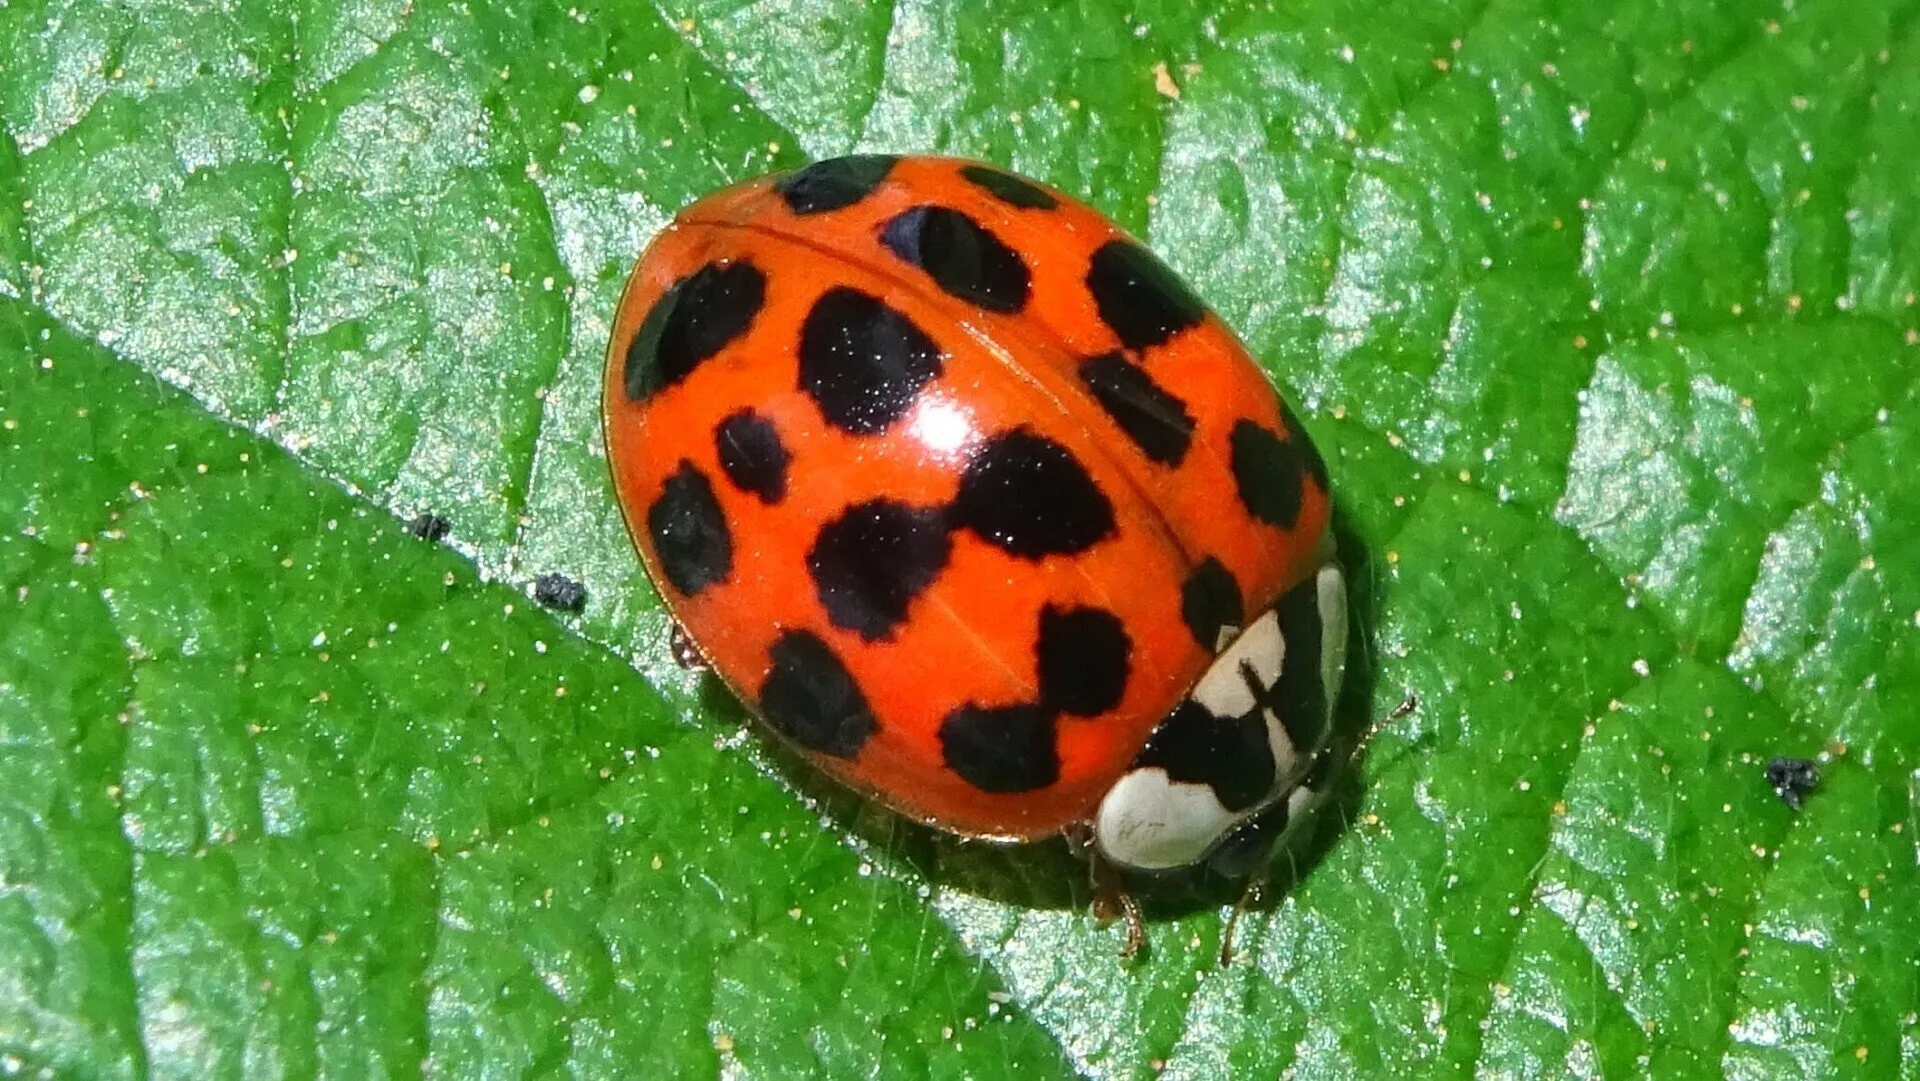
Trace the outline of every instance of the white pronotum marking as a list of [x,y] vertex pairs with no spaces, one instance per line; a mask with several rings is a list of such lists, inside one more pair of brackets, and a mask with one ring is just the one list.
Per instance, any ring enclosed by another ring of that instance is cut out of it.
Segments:
[[[1291,812],[1303,814],[1323,799],[1326,793],[1310,791],[1299,783],[1320,747],[1296,748],[1271,709],[1262,711],[1274,766],[1275,784],[1267,799],[1238,813],[1227,810],[1207,784],[1175,782],[1158,766],[1131,770],[1108,791],[1095,814],[1094,835],[1104,856],[1122,866],[1145,871],[1166,870],[1198,863],[1235,827],[1284,797]],[[1258,705],[1248,673],[1263,691],[1271,689],[1281,676],[1287,644],[1276,612],[1268,611],[1237,635],[1196,683],[1189,698],[1217,717],[1244,717]],[[1348,616],[1344,574],[1338,566],[1330,563],[1319,571],[1313,584],[1321,633],[1321,680],[1330,715],[1343,678]]]
[[1142,870],[1163,870],[1190,865],[1200,859],[1238,818],[1220,803],[1208,785],[1172,782],[1161,768],[1148,768],[1129,771],[1108,792],[1095,817],[1095,836],[1103,853],[1116,864]]
[[1256,703],[1241,666],[1248,664],[1262,688],[1270,688],[1279,676],[1285,653],[1285,644],[1276,613],[1269,611],[1244,630],[1213,663],[1196,683],[1190,697],[1216,716],[1233,717],[1244,715],[1253,709]]

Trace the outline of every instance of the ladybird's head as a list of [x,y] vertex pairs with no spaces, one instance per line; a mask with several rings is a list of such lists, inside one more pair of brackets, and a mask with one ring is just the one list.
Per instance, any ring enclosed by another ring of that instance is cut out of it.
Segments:
[[1100,855],[1119,867],[1142,872],[1170,871],[1212,861],[1227,874],[1247,874],[1287,826],[1326,796],[1319,766],[1328,749],[1343,675],[1347,632],[1347,601],[1344,576],[1337,564],[1328,563],[1228,641],[1185,699],[1164,719],[1131,767],[1105,795],[1095,814],[1092,833]]

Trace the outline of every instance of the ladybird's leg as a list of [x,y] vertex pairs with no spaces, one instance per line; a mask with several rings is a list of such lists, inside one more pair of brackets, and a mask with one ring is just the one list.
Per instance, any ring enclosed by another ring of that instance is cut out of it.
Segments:
[[1092,914],[1103,926],[1117,917],[1124,917],[1126,924],[1126,941],[1121,953],[1123,961],[1137,956],[1145,945],[1146,934],[1144,919],[1138,904],[1126,887],[1119,871],[1095,849],[1088,850],[1093,889]]
[[[1222,968],[1230,964],[1235,952],[1238,926],[1246,910],[1257,902],[1270,877],[1271,863],[1277,853],[1284,853],[1291,864],[1293,849],[1283,843],[1290,830],[1307,817],[1323,802],[1330,789],[1314,787],[1314,777],[1292,789],[1288,797],[1242,825],[1210,855],[1207,862],[1211,871],[1229,879],[1244,879],[1243,889],[1223,929],[1219,960]],[[1289,880],[1297,878],[1297,870],[1293,870]]]
[[1238,924],[1246,910],[1258,900],[1268,878],[1267,866],[1263,863],[1256,871],[1247,878],[1240,896],[1224,928],[1218,963],[1224,968],[1229,965],[1233,958]]
[[1414,712],[1418,705],[1416,696],[1409,693],[1403,701],[1374,723],[1355,745],[1353,749],[1347,756],[1345,762],[1349,767],[1358,762],[1374,738],[1387,727]]
[[1333,743],[1323,747],[1308,759],[1305,771],[1289,790],[1287,796],[1240,825],[1209,854],[1207,862],[1213,872],[1228,878],[1245,878],[1249,886],[1234,914],[1234,919],[1266,880],[1273,855],[1284,848],[1285,836],[1331,799],[1335,780],[1356,761],[1375,734],[1412,712],[1418,704],[1411,695],[1376,723],[1353,750],[1339,755]]
[[1127,920],[1127,942],[1121,953],[1124,960],[1136,956],[1145,944],[1145,924],[1139,906],[1127,888],[1119,870],[1100,853],[1091,824],[1083,822],[1067,828],[1062,834],[1074,856],[1088,860],[1092,891],[1091,914],[1103,926],[1122,916]]
[[[1311,610],[1292,613],[1297,621],[1318,622],[1317,634],[1304,634],[1308,627],[1297,624],[1286,629],[1289,641],[1311,641],[1317,644],[1318,701],[1325,712],[1320,717],[1316,744],[1306,756],[1278,764],[1291,767],[1275,788],[1285,796],[1239,827],[1212,852],[1207,861],[1214,872],[1246,882],[1223,933],[1220,959],[1223,966],[1231,961],[1238,925],[1246,908],[1256,901],[1269,876],[1273,858],[1283,852],[1291,863],[1295,850],[1288,837],[1331,799],[1338,776],[1355,763],[1376,734],[1415,709],[1412,695],[1378,722],[1349,750],[1341,751],[1345,741],[1334,736],[1335,712],[1344,681],[1348,611],[1345,574],[1334,557],[1329,537],[1322,550],[1324,562],[1311,580],[1314,597]],[[1264,707],[1275,712],[1291,707],[1277,687],[1265,687],[1244,664],[1242,675],[1249,693]]]
[[1402,703],[1376,723],[1356,747],[1344,757],[1335,759],[1333,746],[1324,747],[1313,757],[1311,769],[1286,798],[1241,826],[1212,853],[1207,862],[1214,872],[1230,878],[1245,877],[1245,886],[1224,928],[1219,963],[1224,967],[1232,961],[1238,925],[1246,909],[1256,902],[1268,881],[1273,858],[1278,852],[1292,861],[1295,851],[1286,842],[1289,832],[1308,819],[1331,798],[1334,780],[1358,757],[1375,733],[1412,712],[1418,703],[1410,694]]
[[711,667],[683,626],[676,621],[672,624],[670,634],[670,652],[677,665],[686,671],[698,673],[706,671]]

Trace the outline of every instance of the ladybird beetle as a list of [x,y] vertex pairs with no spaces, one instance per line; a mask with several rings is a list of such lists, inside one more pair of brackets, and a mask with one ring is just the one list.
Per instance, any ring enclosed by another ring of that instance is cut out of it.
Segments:
[[604,388],[605,439],[616,489],[635,544],[670,613],[702,658],[764,724],[830,775],[899,812],[957,835],[1006,841],[1076,837],[1096,866],[1150,874],[1206,864],[1240,878],[1254,874],[1287,823],[1323,797],[1347,638],[1347,591],[1329,539],[1330,497],[1324,462],[1241,343],[1161,261],[1093,209],[1059,192],[976,161],[858,154],[736,185],[694,202],[648,246],[614,315]]

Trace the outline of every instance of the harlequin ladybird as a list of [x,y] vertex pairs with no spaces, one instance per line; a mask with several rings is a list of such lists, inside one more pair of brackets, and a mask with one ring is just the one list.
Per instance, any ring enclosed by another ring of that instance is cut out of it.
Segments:
[[978,162],[862,154],[720,190],[685,209],[639,259],[614,319],[604,388],[606,443],[618,496],[644,564],[701,657],[769,728],[834,777],[898,811],[961,836],[1023,842],[1063,833],[1082,838],[1096,864],[1152,873],[1207,863],[1239,876],[1253,872],[1284,825],[1321,797],[1348,630],[1345,582],[1329,541],[1330,496],[1324,462],[1239,341],[1162,262],[1092,209],[1059,192]]

